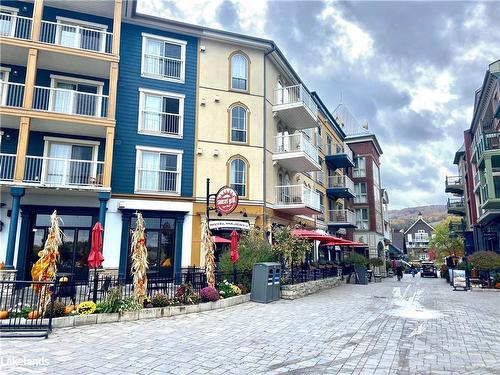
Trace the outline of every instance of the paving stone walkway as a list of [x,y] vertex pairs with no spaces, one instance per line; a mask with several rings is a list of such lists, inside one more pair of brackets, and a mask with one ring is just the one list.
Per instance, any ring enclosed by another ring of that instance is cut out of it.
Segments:
[[280,374],[500,374],[500,293],[453,291],[444,280],[406,276],[401,283],[387,278],[381,283],[366,285],[346,285],[293,301],[281,301],[266,305],[251,302],[228,309],[163,319],[57,329],[50,336],[48,340],[32,339],[1,341],[1,374],[29,373],[13,370],[12,359],[42,362],[30,366],[31,370],[54,374]]

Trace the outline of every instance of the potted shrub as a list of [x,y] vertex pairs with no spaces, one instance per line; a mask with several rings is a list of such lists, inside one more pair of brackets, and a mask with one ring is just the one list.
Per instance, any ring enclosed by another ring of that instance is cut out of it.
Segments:
[[500,268],[500,255],[495,252],[491,251],[480,251],[471,255],[470,260],[473,266],[479,270],[483,270],[487,272],[488,278],[488,287],[492,287],[491,282],[490,271],[496,269]]
[[367,276],[367,272],[366,274],[367,268],[368,260],[362,255],[355,253],[351,253],[343,260],[348,264],[354,266],[355,272],[357,276],[356,282],[362,284],[368,284]]

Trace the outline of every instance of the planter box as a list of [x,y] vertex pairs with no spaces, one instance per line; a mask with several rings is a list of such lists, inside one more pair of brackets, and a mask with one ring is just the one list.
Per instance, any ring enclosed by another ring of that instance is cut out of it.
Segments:
[[99,314],[91,314],[87,315],[78,315],[74,316],[74,325],[77,326],[83,325],[96,324],[97,322],[97,315]]
[[139,314],[138,319],[148,319],[161,317],[161,308],[144,308],[141,310],[139,310]]
[[289,285],[281,285],[281,297],[284,299],[289,299],[291,300],[303,297],[326,289],[330,289],[339,286],[342,282],[341,278],[337,277],[330,278],[322,279],[297,284]]
[[120,314],[119,322],[120,321],[131,321],[138,320],[139,318],[139,311],[127,311]]
[[61,317],[53,318],[52,321],[52,327],[55,328],[71,327],[74,326],[74,320],[75,316],[64,316],[66,317]]
[[119,320],[119,313],[103,313],[101,314],[97,314],[97,322],[98,324],[103,323],[107,323],[118,322]]

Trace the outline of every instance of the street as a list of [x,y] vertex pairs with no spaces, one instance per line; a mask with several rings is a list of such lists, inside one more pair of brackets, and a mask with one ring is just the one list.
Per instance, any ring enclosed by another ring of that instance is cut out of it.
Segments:
[[15,356],[25,356],[25,361],[43,359],[42,365],[32,366],[31,370],[54,374],[191,374],[226,374],[284,373],[335,374],[498,374],[500,367],[500,294],[492,292],[469,292],[455,291],[442,279],[423,278],[406,275],[401,283],[391,279],[367,285],[345,285],[294,301],[281,301],[266,305],[252,302],[222,310],[162,319],[88,326],[54,330],[47,340],[33,339],[2,341],[2,374],[17,373],[6,365]]

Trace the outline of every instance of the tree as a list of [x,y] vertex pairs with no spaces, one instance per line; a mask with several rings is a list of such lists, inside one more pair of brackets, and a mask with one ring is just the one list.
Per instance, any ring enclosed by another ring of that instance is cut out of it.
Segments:
[[289,227],[280,227],[275,230],[273,234],[273,238],[275,243],[273,247],[276,252],[284,259],[285,267],[290,268],[294,265],[299,265],[303,260],[305,254],[312,250],[312,246],[307,239],[292,234],[292,228],[288,226]]
[[449,227],[450,223],[460,223],[460,219],[450,217],[437,224],[434,227],[434,233],[432,238],[429,243],[429,248],[434,252],[437,259],[441,259],[445,257],[455,255],[460,257],[464,255],[463,237],[459,236],[451,237],[450,234],[450,229]]
[[479,251],[470,256],[470,260],[473,266],[479,269],[486,270],[490,270],[500,268],[500,255],[492,251]]

